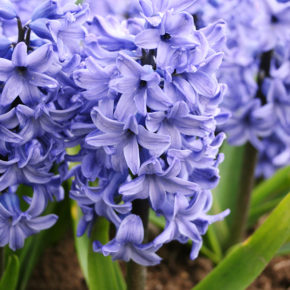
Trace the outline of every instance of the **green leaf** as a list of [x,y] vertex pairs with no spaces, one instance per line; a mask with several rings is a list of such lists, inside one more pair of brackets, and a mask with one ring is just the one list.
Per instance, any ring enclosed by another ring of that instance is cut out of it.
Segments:
[[108,236],[110,223],[104,218],[98,217],[90,242],[88,253],[88,282],[90,290],[102,290],[107,289],[122,290],[126,289],[122,274],[119,266],[117,262],[113,262],[111,257],[109,256],[106,257],[99,253],[95,253],[92,248],[92,241],[97,240],[104,244],[108,242],[109,238]]
[[95,229],[96,232],[90,240],[86,234],[81,237],[77,237],[76,234],[78,222],[82,214],[80,209],[74,200],[71,205],[71,213],[73,224],[75,240],[75,245],[79,262],[83,273],[88,284],[91,290],[100,289],[112,289],[121,290],[125,289],[125,283],[118,263],[112,261],[111,257],[104,257],[103,255],[93,252],[92,247],[92,242],[97,239],[103,243],[108,243],[108,237],[109,223],[105,220],[100,217]]
[[220,246],[219,241],[216,234],[214,229],[214,225],[210,225],[209,227],[206,235],[208,239],[209,243],[209,244],[211,248],[218,258],[218,263],[222,258],[223,254],[222,253],[221,244]]
[[271,200],[266,202],[261,204],[261,205],[250,208],[250,210],[248,220],[248,227],[254,226],[260,217],[274,209],[277,205],[281,202],[282,198],[277,198],[273,200]]
[[260,228],[248,239],[243,243],[236,246],[234,248],[228,255],[208,276],[195,287],[192,289],[197,290],[242,290],[249,286],[262,271],[290,235],[290,210],[290,195],[289,193],[271,214]]
[[274,209],[277,204],[283,199],[290,189],[290,167],[285,167],[285,168],[278,170],[272,178],[266,180],[261,183],[254,189],[253,194],[251,199],[251,203],[249,213],[248,227],[253,226],[261,216],[269,212]]
[[288,193],[290,189],[290,166],[284,168],[279,170],[275,173],[273,177],[264,181],[257,186],[254,190],[252,196],[251,203],[251,207],[259,206],[260,205],[264,202],[275,199],[276,198],[280,196],[282,196]]
[[213,205],[210,214],[216,214],[228,208],[231,210],[231,214],[224,220],[213,224],[211,227],[211,232],[206,233],[204,245],[212,251],[218,257],[218,261],[222,258],[221,251],[225,246],[229,238],[229,227],[231,226],[233,217],[237,203],[237,195],[240,185],[240,177],[241,171],[244,152],[244,147],[234,147],[225,142],[222,147],[221,151],[225,156],[225,160],[220,166],[220,181],[217,187],[213,191]]
[[239,189],[240,185],[240,179],[242,163],[243,159],[244,147],[235,147],[231,146],[225,142],[222,147],[221,152],[225,154],[225,159],[223,163],[219,166],[220,174],[220,181],[217,187],[213,190],[214,208],[215,213],[228,208],[231,210],[231,215],[226,219],[227,223],[232,224],[232,219],[233,213],[235,209],[237,201],[237,193]]
[[0,281],[0,290],[14,290],[16,289],[19,277],[20,264],[19,261],[18,257],[16,255],[13,255],[9,256],[7,267]]
[[88,259],[87,254],[89,249],[90,241],[87,235],[84,235],[80,237],[77,237],[76,232],[77,234],[77,228],[78,224],[81,214],[82,214],[80,209],[75,201],[72,201],[71,206],[71,213],[73,225],[75,243],[76,253],[77,251],[78,260],[86,281],[88,281]]
[[149,218],[150,222],[151,222],[156,226],[162,229],[164,229],[164,228],[166,224],[165,218],[162,216],[157,216],[153,210],[151,209],[149,212]]
[[289,255],[290,253],[290,242],[289,242],[285,244],[279,249],[279,250],[276,255]]

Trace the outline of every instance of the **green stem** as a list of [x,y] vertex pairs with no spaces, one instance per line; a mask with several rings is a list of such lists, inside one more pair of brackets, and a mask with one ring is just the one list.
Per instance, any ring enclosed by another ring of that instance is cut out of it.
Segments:
[[[127,281],[127,289],[130,290],[144,290],[146,285],[147,272],[147,268],[134,262],[131,260],[127,265],[127,275],[126,279]],[[148,200],[135,200],[133,203],[133,213],[140,216],[142,220],[144,228],[144,242],[145,244],[148,240],[148,227],[149,209],[149,205]]]
[[228,246],[229,247],[239,242],[244,238],[246,229],[248,215],[251,196],[254,184],[254,176],[257,159],[257,151],[249,142],[245,146],[244,156],[243,160],[240,184],[237,200],[237,205],[236,210],[234,213],[233,221],[230,232],[231,236]]

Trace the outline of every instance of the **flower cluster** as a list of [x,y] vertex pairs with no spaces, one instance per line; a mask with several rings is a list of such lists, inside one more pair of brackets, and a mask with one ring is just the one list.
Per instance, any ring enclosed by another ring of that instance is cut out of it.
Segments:
[[[19,1],[0,0],[0,21],[1,27],[0,50],[0,127],[2,135],[0,143],[0,189],[2,193],[0,197],[0,246],[8,245],[14,250],[23,246],[26,237],[52,226],[58,218],[52,214],[41,216],[50,200],[61,200],[64,196],[61,184],[65,179],[73,177],[70,197],[76,200],[82,211],[83,215],[79,223],[77,234],[91,233],[98,217],[104,217],[116,227],[116,236],[106,246],[97,241],[93,243],[94,250],[117,259],[132,260],[143,265],[159,264],[160,258],[155,252],[164,244],[176,239],[182,243],[192,240],[191,259],[197,256],[202,244],[202,235],[206,233],[208,225],[225,217],[229,211],[213,216],[207,215],[212,203],[211,191],[219,182],[218,166],[224,158],[218,151],[225,137],[224,133],[216,134],[216,126],[222,124],[229,116],[219,109],[226,87],[217,81],[216,74],[222,62],[225,39],[223,22],[218,21],[201,29],[196,29],[191,11],[197,5],[191,0],[165,1],[140,0],[129,6],[122,1],[119,6],[108,5],[112,1],[90,1],[86,4],[76,4],[69,0]],[[165,218],[166,226],[163,232],[149,243],[144,236],[144,212],[148,214],[149,206],[157,215]],[[79,146],[79,152],[74,155],[66,155],[66,148]],[[29,196],[20,185],[32,187],[33,194]],[[81,163],[68,172],[68,161]],[[20,197],[26,204],[26,208],[20,207]],[[119,16],[106,15],[112,11]],[[104,16],[97,15],[99,10]]]
[[[11,249],[16,250],[24,245],[25,238],[55,224],[57,216],[53,214],[41,216],[49,201],[54,200],[58,201],[64,199],[64,192],[61,184],[66,174],[67,166],[65,161],[66,143],[70,137],[69,133],[70,121],[82,105],[72,98],[78,91],[70,76],[76,60],[80,58],[75,56],[74,43],[78,36],[74,39],[70,36],[69,47],[63,48],[62,41],[66,41],[69,33],[79,32],[82,28],[74,24],[85,10],[79,6],[70,4],[62,5],[56,1],[24,1],[16,1],[0,0],[0,21],[1,27],[0,50],[0,130],[1,134],[0,149],[0,216],[0,247],[8,244]],[[32,188],[32,197],[20,185]]]
[[226,94],[222,105],[223,109],[231,112],[232,117],[222,128],[229,136],[228,140],[231,145],[239,146],[248,141],[259,150],[259,160],[256,174],[259,176],[270,177],[277,168],[290,164],[289,154],[290,150],[290,92],[289,88],[290,78],[289,60],[290,30],[290,5],[289,1],[278,1],[274,0],[258,1],[251,0],[245,1],[234,0],[229,1],[207,0],[201,8],[196,10],[199,26],[217,20],[217,16],[224,19],[227,23],[228,38],[225,59],[219,72],[219,79],[227,84],[229,88]]
[[[192,240],[191,258],[195,259],[202,245],[202,236],[207,230],[208,225],[225,217],[228,211],[215,216],[208,215],[212,200],[211,191],[219,182],[218,166],[224,157],[218,151],[225,137],[224,133],[215,134],[217,124],[222,124],[229,115],[220,111],[219,105],[222,101],[226,86],[217,81],[216,74],[222,61],[225,38],[224,31],[224,23],[216,22],[202,29],[196,30],[193,17],[189,12],[195,1],[161,1],[139,0],[139,14],[134,18],[122,19],[122,17],[91,15],[84,25],[87,31],[83,44],[82,62],[73,73],[74,82],[81,90],[78,98],[83,105],[80,111],[71,124],[71,144],[80,144],[80,150],[77,155],[68,157],[69,161],[78,161],[82,163],[73,169],[74,179],[70,197],[77,201],[83,213],[78,229],[78,234],[91,233],[97,217],[103,216],[116,226],[116,236],[106,246],[97,241],[93,245],[95,251],[111,256],[115,259],[132,260],[143,265],[153,265],[159,263],[160,258],[155,252],[164,244],[176,239],[182,243]],[[152,241],[148,242],[144,238],[144,230],[142,216],[149,206],[159,216],[163,216],[167,222],[163,232]]]

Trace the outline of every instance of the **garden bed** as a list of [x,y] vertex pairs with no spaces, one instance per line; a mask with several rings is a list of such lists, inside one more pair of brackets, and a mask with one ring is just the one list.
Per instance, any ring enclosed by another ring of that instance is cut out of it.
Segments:
[[[36,267],[29,284],[27,290],[88,290],[85,280],[80,268],[74,248],[74,242],[71,234],[56,245],[47,249]],[[194,261],[189,260],[189,249],[185,246],[180,245],[176,243],[171,243],[162,248],[159,253],[162,257],[166,257],[160,265],[153,267],[149,267],[147,290],[185,290],[190,289],[199,281],[204,278],[213,267],[212,262],[205,258],[201,257]],[[290,289],[290,256],[274,258],[259,277],[247,290],[286,290]]]

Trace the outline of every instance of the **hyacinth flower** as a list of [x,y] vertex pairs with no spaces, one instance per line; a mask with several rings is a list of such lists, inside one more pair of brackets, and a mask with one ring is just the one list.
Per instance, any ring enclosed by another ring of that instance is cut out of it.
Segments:
[[[220,179],[219,166],[225,157],[219,151],[227,133],[229,144],[240,146],[247,142],[252,144],[260,154],[256,174],[270,176],[278,168],[289,163],[289,52],[286,45],[289,41],[289,5],[284,1],[268,0],[262,3],[254,1],[166,0],[113,1],[35,0],[0,1],[0,133],[2,137],[0,143],[0,246],[8,245],[13,251],[25,246],[25,239],[53,226],[58,218],[53,214],[41,215],[45,210],[50,211],[49,203],[70,197],[74,201],[71,206],[74,223],[78,223],[76,236],[88,235],[90,248],[99,255],[91,254],[87,258],[104,260],[104,270],[111,261],[99,254],[128,262],[128,289],[139,289],[138,283],[142,285],[143,266],[156,265],[162,261],[157,252],[165,244],[175,241],[192,244],[190,259],[197,259],[210,225],[225,218],[230,210],[209,214],[212,206],[212,191],[218,186]],[[148,234],[148,214],[156,218],[161,217],[165,222],[164,227],[153,237]],[[32,193],[21,192],[26,187],[31,189]],[[130,275],[130,269],[135,269],[136,275]]]
[[179,192],[185,195],[192,195],[198,188],[197,184],[187,181],[177,177],[179,173],[180,167],[177,160],[173,162],[169,168],[164,172],[158,159],[153,158],[143,163],[138,173],[138,177],[126,184],[123,184],[120,188],[120,194],[124,196],[124,200],[131,201],[135,199],[144,199],[149,196],[152,206],[152,208],[156,210],[162,207],[166,197],[166,192],[170,193]]
[[[88,15],[88,6],[84,6],[76,12],[72,14],[72,13],[68,12],[62,19],[58,20],[50,20],[47,25],[51,36],[58,49],[58,54],[61,61],[65,61],[69,57],[71,57],[76,54],[81,54],[81,50],[82,46],[80,45],[80,41],[85,38],[86,32],[84,28],[81,24],[87,19]],[[63,44],[66,43],[66,45]]]
[[131,259],[137,263],[147,266],[148,265],[155,265],[159,263],[161,259],[155,252],[157,248],[153,244],[141,245],[144,238],[144,230],[141,218],[139,216],[131,214],[124,218],[118,229],[117,233],[115,238],[107,244],[103,246],[97,241],[93,244],[95,252],[102,252],[104,256],[111,255],[113,260],[120,259],[128,262]]
[[19,96],[23,103],[29,105],[40,99],[41,95],[38,87],[51,88],[51,89],[56,88],[58,84],[56,80],[43,73],[49,68],[51,53],[51,45],[45,45],[28,55],[27,54],[27,47],[24,42],[20,42],[15,48],[12,55],[12,61],[4,59],[0,59],[1,67],[1,76],[0,80],[6,82],[2,92],[0,101],[3,106],[9,105]]
[[[185,241],[194,239],[192,235],[180,236],[180,230],[196,219],[197,228],[191,259],[196,258],[202,243],[202,237],[205,233],[209,224],[228,215],[228,211],[212,219],[206,215],[211,205],[211,191],[217,184],[219,180],[218,166],[223,158],[217,152],[224,138],[223,134],[215,135],[216,124],[227,117],[218,107],[223,98],[225,87],[217,81],[216,75],[222,60],[222,49],[224,39],[224,29],[218,29],[224,24],[219,22],[205,30],[196,30],[192,17],[186,10],[193,5],[192,1],[164,2],[140,1],[142,12],[137,18],[125,20],[121,23],[117,17],[94,17],[85,24],[87,34],[82,53],[82,61],[73,74],[74,83],[80,88],[79,101],[85,104],[71,124],[72,143],[81,145],[80,151],[74,156],[67,156],[67,160],[77,161],[82,164],[71,173],[75,176],[72,186],[71,198],[77,201],[83,214],[78,227],[78,236],[86,233],[90,236],[94,236],[94,226],[102,216],[113,223],[116,229],[116,237],[104,245],[98,241],[94,241],[94,250],[105,255],[111,255],[113,259],[132,260],[142,265],[155,265],[161,261],[156,252],[163,244],[174,240]],[[176,229],[170,235],[170,239],[160,239],[160,243],[146,240],[146,212],[140,209],[149,207],[158,214],[168,218],[168,222],[176,225]],[[198,194],[208,196],[205,207],[203,201],[195,205],[200,209],[191,220],[182,219],[177,223],[171,213],[174,206],[174,195],[184,198],[188,214],[194,210],[191,205]],[[217,31],[216,39],[211,34],[212,30]],[[97,180],[98,186],[91,185]]]
[[187,135],[194,135],[200,137],[205,137],[211,131],[214,126],[214,121],[210,116],[205,116],[191,115],[188,106],[185,102],[181,101],[176,103],[166,112],[158,112],[148,113],[146,119],[146,125],[150,131],[154,132],[156,131],[161,134],[165,135],[169,135],[171,138],[171,143],[170,148],[182,149],[182,134]]
[[191,254],[191,259],[195,259],[197,256],[202,244],[201,234],[205,234],[209,225],[214,222],[222,219],[229,214],[229,210],[217,215],[213,216],[206,215],[205,213],[211,206],[211,194],[207,191],[200,193],[196,193],[190,201],[181,194],[176,194],[173,196],[169,196],[168,199],[174,199],[173,203],[168,202],[168,206],[166,214],[166,219],[168,222],[164,231],[160,235],[155,238],[153,242],[156,246],[172,240],[172,239],[176,239],[183,243],[187,242],[189,238],[193,243]]
[[[121,119],[125,119],[124,111],[134,114],[138,112],[144,116],[147,114],[147,106],[153,110],[166,110],[170,105],[163,91],[159,86],[160,82],[160,76],[155,72],[153,70],[151,66],[147,65],[142,66],[126,55],[120,54],[117,60],[117,67],[122,77],[111,80],[110,87],[118,92],[123,93],[115,112],[115,115]],[[133,110],[134,106],[136,110]]]
[[232,235],[231,244],[241,240],[245,232],[248,209],[250,205],[251,195],[255,181],[255,177],[268,178],[281,166],[289,165],[288,150],[289,152],[289,118],[287,118],[289,93],[288,87],[289,79],[288,61],[289,57],[288,49],[290,40],[289,27],[290,11],[289,3],[279,3],[275,0],[269,0],[259,3],[252,1],[205,1],[205,7],[195,9],[200,18],[199,25],[205,25],[223,18],[227,23],[227,38],[224,60],[218,73],[218,80],[228,83],[228,89],[225,93],[221,107],[224,112],[228,112],[231,116],[227,123],[219,125],[220,130],[224,131],[228,136],[228,143],[232,146],[245,146],[242,170],[244,178],[239,183],[239,192],[236,204],[237,208],[231,228]]
[[108,173],[108,175],[100,180],[100,185],[96,187],[89,186],[86,178],[84,178],[82,174],[80,169],[77,169],[75,176],[76,176],[76,181],[73,185],[71,192],[71,198],[77,201],[83,211],[84,215],[78,227],[78,236],[83,235],[86,230],[92,228],[93,224],[92,216],[96,215],[105,217],[113,222],[116,226],[120,225],[121,221],[120,217],[118,216],[116,212],[126,214],[133,208],[130,202],[126,202],[122,204],[115,204],[114,199],[118,194],[118,187],[119,183],[123,182],[126,177],[122,174],[118,173]]
[[86,59],[86,63],[87,69],[81,69],[74,71],[74,75],[73,73],[75,83],[81,88],[86,89],[82,94],[84,98],[90,101],[96,100],[96,98],[102,99],[110,96],[110,91],[109,84],[111,77],[114,73],[115,67],[109,66],[104,68],[100,66],[91,56]]
[[49,228],[55,224],[57,220],[57,215],[51,214],[44,216],[40,216],[44,209],[46,205],[45,196],[40,193],[36,191],[33,196],[32,200],[30,200],[29,208],[25,212],[21,211],[19,203],[19,198],[15,193],[11,192],[5,193],[0,196],[0,226],[1,230],[0,239],[0,246],[2,247],[8,244],[11,249],[15,251],[16,250],[23,247],[25,239],[29,236],[39,232],[42,230]]
[[[5,158],[1,162],[0,189],[4,191],[21,183],[34,188],[32,201],[44,196],[46,206],[49,200],[64,198],[60,183],[67,177],[75,175],[70,197],[77,201],[84,215],[79,227],[78,234],[91,231],[98,217],[103,216],[115,225],[117,232],[115,243],[120,248],[111,254],[117,258],[132,259],[141,264],[156,264],[161,260],[155,253],[161,245],[155,246],[143,239],[144,227],[135,204],[137,198],[148,204],[159,214],[166,215],[167,203],[170,195],[181,194],[189,203],[196,193],[213,188],[219,179],[216,159],[218,150],[214,149],[216,121],[220,112],[218,107],[223,95],[222,85],[217,82],[215,75],[222,58],[218,45],[211,46],[212,39],[206,39],[209,32],[196,30],[192,16],[186,11],[193,5],[192,1],[164,2],[140,1],[141,14],[138,19],[126,20],[127,27],[113,17],[89,17],[88,5],[77,5],[73,3],[48,0],[42,2],[32,11],[24,7],[22,2],[16,7],[9,3],[1,11],[0,19],[13,19],[11,23],[3,26],[3,35],[11,45],[8,55],[4,46],[1,60],[0,79],[3,83],[1,94],[1,111],[5,138],[1,147]],[[80,153],[73,157],[65,155],[65,147],[80,144]],[[68,174],[66,161],[81,161],[81,165]],[[135,223],[140,235],[131,237],[127,221]],[[207,161],[209,168],[197,168],[198,159]],[[60,176],[52,171],[55,165],[59,166]],[[99,243],[95,250],[107,253]],[[217,39],[223,39],[223,30],[219,30]],[[97,178],[98,186],[91,185]],[[216,149],[222,144],[216,141]],[[171,239],[179,239],[177,234]],[[134,189],[136,182],[140,186]]]
[[[132,116],[127,119],[126,123],[119,122],[116,120],[111,120],[102,115],[100,111],[92,109],[91,116],[94,123],[99,130],[98,131],[90,133],[86,138],[86,143],[91,146],[97,147],[108,146],[114,147],[116,162],[121,163],[125,158],[125,164],[117,166],[120,168],[129,168],[134,175],[139,171],[140,165],[140,158],[138,145],[149,150],[153,155],[159,156],[166,151],[170,144],[170,138],[165,135],[159,135],[146,130],[146,129],[137,123],[136,119]],[[99,129],[103,134],[100,134]]]
[[160,26],[156,28],[145,29],[136,36],[135,43],[140,47],[147,49],[157,49],[156,63],[165,66],[164,61],[165,63],[164,57],[171,53],[177,48],[183,47],[184,48],[194,48],[198,43],[195,35],[192,30],[193,30],[194,25],[192,16],[187,13],[182,12],[178,13],[168,12],[163,16]]
[[[72,80],[71,75],[73,68],[80,63],[80,55],[68,55],[61,64],[58,49],[54,46],[53,39],[48,28],[41,27],[36,24],[45,23],[50,20],[63,19],[78,12],[83,9],[77,5],[49,0],[39,3],[29,4],[19,1],[16,5],[8,1],[1,1],[0,23],[3,29],[1,30],[0,61],[1,65],[0,74],[1,87],[0,92],[0,130],[2,138],[0,143],[1,159],[0,187],[2,192],[1,201],[5,221],[13,219],[13,226],[5,228],[5,233],[11,231],[2,246],[8,243],[13,250],[23,247],[26,238],[54,225],[57,219],[56,215],[47,215],[48,219],[38,217],[46,208],[49,202],[64,200],[64,191],[61,185],[67,174],[67,163],[65,159],[66,145],[70,137],[69,128],[71,120],[79,110],[81,102],[73,100],[73,96],[80,91]],[[19,185],[24,185],[33,191],[33,197],[24,199],[30,206],[27,211],[20,210],[19,203],[20,195],[16,190]],[[10,241],[9,235],[13,235]]]
[[[205,24],[218,20],[217,15],[230,23],[227,27],[229,36],[225,58],[218,77],[229,86],[221,106],[232,114],[232,118],[222,127],[229,136],[228,141],[230,145],[239,146],[249,142],[264,156],[265,150],[269,149],[269,140],[275,140],[274,135],[278,134],[285,144],[290,144],[285,140],[289,139],[288,103],[289,95],[287,88],[289,73],[288,66],[289,26],[290,6],[283,1],[268,0],[258,4],[253,1],[247,1],[242,4],[237,1],[226,3],[219,1],[212,2],[208,1],[207,8],[201,17]],[[273,142],[273,151],[279,153],[275,150],[276,142]],[[269,177],[269,171],[265,169],[265,176]],[[262,166],[258,165],[260,176]],[[271,37],[268,36],[271,30]]]

